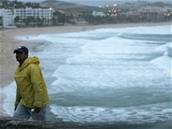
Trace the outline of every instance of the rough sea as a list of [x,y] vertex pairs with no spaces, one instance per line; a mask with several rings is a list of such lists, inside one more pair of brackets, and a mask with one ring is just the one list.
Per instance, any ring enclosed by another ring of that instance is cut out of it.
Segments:
[[[34,49],[38,50],[33,52],[30,54],[40,58],[42,70],[47,83],[50,101],[49,106],[49,112],[53,118],[60,118],[64,121],[85,122],[123,122],[141,124],[147,124],[172,121],[172,56],[172,36],[171,25],[160,25],[162,26],[132,27],[124,28],[100,29],[82,32],[58,34],[28,35],[16,38],[20,40],[25,40],[33,42],[42,42],[44,43],[40,46]],[[16,87],[14,81],[8,86],[1,90],[7,95],[4,106],[8,114],[12,115],[15,96],[15,91]]]

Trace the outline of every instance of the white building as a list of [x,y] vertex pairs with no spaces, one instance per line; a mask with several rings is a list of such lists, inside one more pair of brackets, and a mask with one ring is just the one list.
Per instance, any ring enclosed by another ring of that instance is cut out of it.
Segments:
[[101,12],[93,11],[92,14],[94,16],[98,16],[103,17],[107,15],[103,12]]
[[14,27],[15,22],[14,21],[14,20],[17,16],[18,18],[21,22],[20,24],[23,24],[23,19],[27,19],[29,17],[37,19],[36,18],[44,19],[44,23],[42,24],[50,24],[52,22],[53,14],[53,10],[50,8],[43,9],[41,8],[21,8],[19,9],[12,9],[14,10],[6,9],[0,9],[0,26],[4,28],[9,28]]
[[157,7],[147,6],[146,7],[142,7],[137,11],[139,12],[152,13],[163,13],[167,12],[167,10],[168,8]]
[[19,9],[14,9],[14,16],[17,17],[17,15],[20,19],[24,19],[28,17],[41,18],[45,18],[47,20],[51,20],[53,17],[53,10],[50,8],[46,9],[38,8],[21,8]]
[[0,15],[2,22],[1,20],[2,24],[2,27],[5,28],[14,27],[14,17],[13,12],[9,9],[0,9]]

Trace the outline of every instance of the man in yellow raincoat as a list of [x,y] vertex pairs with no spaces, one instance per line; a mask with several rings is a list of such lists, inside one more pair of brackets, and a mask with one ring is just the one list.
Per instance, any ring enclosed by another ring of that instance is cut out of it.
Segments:
[[48,103],[48,95],[46,85],[40,68],[39,63],[39,59],[36,57],[28,57],[28,48],[24,46],[21,46],[14,50],[14,52],[16,55],[16,59],[19,63],[19,65],[16,70],[15,75],[15,79],[17,87],[16,94],[15,109],[14,118],[21,119],[27,119],[32,118],[33,120],[37,120],[44,121],[46,117],[45,116],[46,111],[46,107]]

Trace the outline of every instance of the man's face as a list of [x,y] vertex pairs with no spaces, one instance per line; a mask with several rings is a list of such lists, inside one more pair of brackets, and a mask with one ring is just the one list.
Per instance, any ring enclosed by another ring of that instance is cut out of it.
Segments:
[[23,52],[19,52],[17,53],[16,54],[16,59],[20,64],[24,62],[24,61],[27,57],[27,55]]

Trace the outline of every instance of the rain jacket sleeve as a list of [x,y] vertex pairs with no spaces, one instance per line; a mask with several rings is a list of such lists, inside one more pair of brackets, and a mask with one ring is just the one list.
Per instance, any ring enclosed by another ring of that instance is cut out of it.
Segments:
[[33,84],[33,87],[35,95],[33,106],[36,107],[42,107],[43,103],[42,100],[43,102],[44,95],[44,91],[43,89],[45,85],[45,82],[44,82],[40,68],[38,64],[32,64],[30,65],[31,71],[31,77],[30,75],[31,79],[31,83]]

